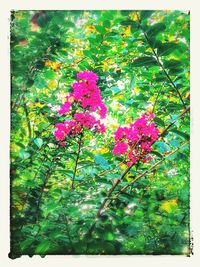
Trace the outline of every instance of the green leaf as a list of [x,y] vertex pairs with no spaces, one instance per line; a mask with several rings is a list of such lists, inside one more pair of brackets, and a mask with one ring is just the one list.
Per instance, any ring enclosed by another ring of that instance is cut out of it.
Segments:
[[40,149],[43,144],[43,140],[40,138],[36,138],[34,141],[35,145],[36,144]]
[[149,17],[155,12],[150,10],[149,10],[147,11],[142,11],[140,12],[140,16],[141,20],[147,19]]
[[58,208],[58,204],[56,202],[53,202],[46,204],[46,208],[48,212],[50,212],[56,209],[57,206]]
[[45,27],[49,21],[48,22],[49,18],[45,16],[39,16],[37,20],[39,26],[41,27]]
[[139,229],[138,228],[138,227],[130,225],[126,228],[126,232],[127,232],[130,237],[131,235],[131,237],[136,235]]
[[159,23],[155,24],[153,26],[149,27],[149,31],[148,29],[147,34],[149,37],[157,35],[158,33],[163,31],[167,28],[166,27],[164,23]]
[[175,43],[160,43],[157,47],[157,51],[159,56],[166,56],[170,54],[176,50],[180,48],[179,44]]
[[174,128],[173,128],[171,129],[170,130],[170,131],[175,133],[182,137],[188,141],[190,140],[190,138],[189,134],[185,133]]
[[155,123],[161,126],[165,127],[165,123],[164,122],[161,118],[157,117],[154,118]]
[[117,94],[122,91],[116,86],[114,86],[109,89],[111,90],[116,94]]
[[134,75],[131,79],[130,84],[130,89],[133,89],[134,87],[135,82],[135,78]]
[[158,152],[163,153],[169,151],[170,147],[164,142],[160,141],[157,141],[155,145],[158,151]]
[[56,76],[56,74],[53,70],[49,69],[47,70],[46,70],[44,74],[45,78],[50,80],[51,79],[55,78]]
[[104,27],[109,28],[110,28],[110,24],[111,25],[109,20],[105,20],[103,23]]
[[89,57],[90,59],[91,57],[91,51],[89,50],[84,50],[83,52],[85,56]]
[[47,87],[47,83],[45,79],[40,77],[38,77],[34,82],[34,86],[37,88],[42,89],[46,87]]
[[99,155],[95,155],[94,158],[95,162],[100,165],[101,165],[102,168],[107,169],[108,169],[108,163],[106,159],[105,161],[105,158],[103,156]]
[[188,155],[186,155],[180,152],[178,152],[177,155],[176,155],[178,160],[181,159],[186,161],[187,163],[188,159]]
[[157,82],[161,82],[166,81],[167,78],[165,74],[164,73],[160,74],[161,73],[155,75],[155,81]]
[[144,216],[144,212],[140,210],[136,210],[134,213],[134,216],[138,218],[142,218]]
[[135,100],[131,99],[127,101],[126,104],[126,105],[131,106],[133,106],[131,105],[135,102],[133,101]]
[[107,232],[103,234],[104,239],[110,241],[114,240],[114,236],[112,232]]
[[133,64],[132,62],[132,66],[136,67],[149,66],[153,66],[158,65],[158,64],[155,58],[153,57],[144,56],[142,57],[141,57],[134,59]]
[[98,25],[94,27],[96,28],[96,29],[99,33],[103,34],[107,31],[106,30],[103,26]]
[[153,154],[159,157],[159,158],[163,158],[162,154],[157,151],[151,151],[151,154]]
[[164,63],[164,67],[167,68],[171,68],[175,69],[176,68],[182,66],[182,62],[177,60],[170,60],[168,61],[163,61]]
[[23,148],[19,153],[19,157],[23,160],[25,160],[29,158],[30,157],[30,153],[26,152]]
[[74,28],[75,26],[76,25],[72,22],[68,20],[68,21],[65,22],[65,26],[71,28],[69,27]]
[[25,249],[30,248],[31,245],[34,241],[33,237],[29,237],[31,238],[28,238],[21,242],[20,245],[22,251],[27,250]]
[[35,254],[42,255],[46,254],[51,246],[51,244],[49,240],[46,240],[44,241],[36,247],[35,252]]
[[124,26],[129,26],[129,25],[133,26],[137,25],[137,23],[131,20],[124,20],[123,22],[122,20],[120,24]]

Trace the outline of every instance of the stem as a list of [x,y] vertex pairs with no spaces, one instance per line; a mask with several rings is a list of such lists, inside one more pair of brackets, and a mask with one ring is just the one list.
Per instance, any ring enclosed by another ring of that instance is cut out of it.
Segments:
[[37,223],[38,217],[38,215],[40,206],[42,199],[42,195],[43,197],[44,190],[49,179],[51,175],[51,171],[50,168],[47,172],[45,179],[45,180],[42,186],[41,191],[37,204],[36,210],[36,214],[35,219]]
[[[186,212],[183,217],[179,223],[179,226],[182,225],[187,215]],[[176,230],[171,237],[171,239],[172,241],[175,237],[177,233]]]
[[[160,134],[160,136],[163,136],[170,127],[175,124],[176,120],[174,121],[167,126]],[[178,116],[177,119],[181,117],[187,112],[190,110],[190,106],[186,107]]]
[[29,137],[29,141],[31,138],[31,126],[30,122],[29,117],[27,106],[25,102],[25,98],[23,96],[24,104],[23,105],[26,117],[27,124]]
[[111,187],[98,210],[93,223],[91,227],[89,229],[86,234],[86,236],[90,236],[92,233],[95,227],[96,223],[101,216],[103,210],[112,193],[117,186],[122,180],[128,172],[129,172],[133,165],[132,165],[126,169],[119,179],[118,179],[114,182],[112,187]]
[[[66,226],[66,230],[69,240],[69,241],[71,245],[72,251],[74,251],[74,248],[71,236],[69,231],[68,226],[69,223],[66,215],[64,214],[66,213],[62,213],[65,220],[67,224]],[[61,202],[62,207],[64,208],[62,201],[63,199],[62,196],[59,202]]]
[[173,88],[177,93],[184,107],[185,108],[186,108],[185,104],[181,95],[178,89],[169,75],[165,69],[163,64],[161,62],[155,50],[152,46],[148,36],[144,30],[143,29],[142,24],[141,26],[141,21],[136,11],[137,21],[138,19],[138,24],[142,31],[146,40],[152,51],[157,61],[157,62],[163,71],[167,78],[171,84]]
[[78,142],[78,150],[76,159],[74,169],[73,177],[72,178],[72,182],[71,189],[74,189],[74,185],[76,174],[78,163],[79,158],[80,154],[81,147],[82,143],[82,139],[83,135],[82,134]]
[[[119,179],[116,180],[116,181],[110,189],[107,194],[98,210],[93,222],[91,226],[88,231],[87,230],[86,236],[90,236],[92,233],[95,227],[96,223],[99,219],[103,210],[103,209],[108,207],[112,201],[110,201],[107,205],[107,202],[109,199],[114,190],[124,177],[130,170],[133,166],[134,164],[131,165],[131,166],[126,169]],[[163,158],[152,166],[150,169],[137,176],[131,183],[123,187],[120,191],[117,196],[128,187],[134,183],[139,179],[142,177],[151,170],[153,169],[162,162],[165,158]],[[164,134],[169,127],[171,127],[175,122],[174,120],[174,122],[170,124],[161,132],[160,136],[164,135]],[[180,113],[178,117],[179,118],[185,114],[189,109],[191,107],[188,107]],[[173,154],[178,150],[181,148],[178,148],[168,154],[168,156]]]
[[[43,195],[44,191],[44,190],[49,179],[53,171],[54,164],[50,164],[52,165],[48,168],[44,182],[41,188],[40,195],[38,199],[36,210],[36,221],[38,220],[38,216],[39,210]],[[54,163],[56,161],[56,157],[55,155],[52,161]]]
[[85,57],[81,58],[80,60],[76,61],[75,61],[72,63],[64,67],[62,67],[62,69],[66,69],[70,67],[75,63],[75,64],[79,64],[81,62],[85,59],[87,58]]
[[167,154],[168,155],[164,158],[163,158],[156,163],[149,168],[151,169],[149,169],[137,176],[127,185],[121,188],[119,192],[115,197],[115,199],[129,187],[132,185],[138,180],[144,176],[148,173],[153,170],[168,157],[172,155],[177,152],[180,148],[188,143],[187,141],[186,143],[184,143],[181,147],[177,148],[171,152]]
[[161,87],[157,95],[153,106],[152,113],[154,113],[157,102],[160,94],[163,88]]

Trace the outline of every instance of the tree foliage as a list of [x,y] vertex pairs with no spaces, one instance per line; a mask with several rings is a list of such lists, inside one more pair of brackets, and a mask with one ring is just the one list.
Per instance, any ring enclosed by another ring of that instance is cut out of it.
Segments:
[[[17,257],[21,255],[75,254],[190,254],[189,233],[189,139],[190,135],[189,98],[189,13],[180,11],[108,11],[13,11],[11,17],[11,122],[11,248],[10,257]],[[69,138],[65,147],[59,145],[53,134],[56,122],[63,122],[63,118],[57,111],[67,93],[71,91],[71,84],[75,81],[77,73],[85,70],[92,71],[99,76],[98,86],[101,90],[101,96],[108,109],[108,114],[105,122],[107,130],[105,135],[95,135],[90,131],[85,132],[80,149],[76,138]],[[133,123],[141,114],[153,110],[156,124],[160,131],[159,139],[153,144],[152,161],[145,163],[140,162],[129,169],[123,161],[123,156],[114,156],[112,152],[114,145],[114,133],[118,127]]]

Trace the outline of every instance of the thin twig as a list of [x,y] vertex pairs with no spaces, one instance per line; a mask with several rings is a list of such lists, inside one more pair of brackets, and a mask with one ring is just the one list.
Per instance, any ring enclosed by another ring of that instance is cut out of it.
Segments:
[[163,88],[162,86],[160,89],[161,90],[159,90],[157,95],[153,106],[152,111],[154,113],[157,102],[161,92]]
[[119,179],[116,180],[113,184],[113,185],[108,192],[101,205],[95,217],[94,221],[92,225],[89,229],[86,234],[86,236],[90,236],[92,233],[96,224],[96,223],[100,217],[103,210],[112,193],[117,186],[122,180],[125,176],[130,170],[132,168],[133,164],[131,166],[126,169]]
[[147,170],[134,178],[130,183],[123,187],[122,187],[118,193],[114,198],[114,199],[116,198],[122,193],[129,187],[132,185],[138,180],[153,170],[168,157],[172,155],[177,152],[177,151],[181,149],[181,147],[182,147],[189,143],[187,142],[182,145],[182,146],[177,148],[171,152],[165,155],[167,156],[163,158],[150,167],[151,168]]
[[173,88],[177,93],[184,107],[185,108],[186,108],[185,104],[181,95],[178,89],[174,83],[170,76],[165,69],[163,64],[161,62],[158,56],[158,55],[155,50],[152,46],[148,36],[143,28],[141,24],[141,21],[139,17],[137,11],[136,13],[138,24],[142,31],[146,40],[150,47],[155,57],[157,62],[163,71],[167,78],[171,84]]
[[23,104],[24,109],[26,117],[27,125],[28,129],[29,141],[31,138],[31,134],[32,136],[31,131],[31,124],[30,123],[28,109],[25,101],[25,97],[23,96],[24,103]]
[[74,189],[74,185],[76,174],[78,163],[79,158],[81,149],[82,142],[82,138],[83,136],[82,134],[78,142],[78,150],[76,159],[75,164],[74,171],[72,179],[72,182],[71,189]]
[[[167,127],[158,135],[163,136],[171,126],[175,124],[176,120],[175,120],[167,126]],[[187,106],[189,107],[185,107],[187,108],[185,109],[178,115],[177,119],[183,116],[184,114],[190,110],[190,106]]]
[[35,219],[37,222],[38,218],[39,210],[41,204],[44,191],[44,190],[49,179],[51,175],[51,170],[50,168],[47,172],[44,182],[42,186],[39,198],[37,202],[36,211]]
[[[93,222],[91,226],[87,232],[85,236],[91,236],[92,233],[95,227],[96,223],[100,218],[103,210],[110,205],[111,202],[110,201],[108,206],[106,205],[108,200],[109,200],[113,192],[117,186],[122,180],[129,171],[130,171],[134,164],[133,164],[125,170],[119,179],[116,180],[113,185],[108,192],[102,203],[99,208]],[[139,175],[131,182],[131,184],[134,183],[148,172],[154,168],[161,163],[164,159],[165,158],[163,158],[152,166],[150,169]],[[165,133],[167,129],[172,126],[175,122],[173,122],[166,127],[159,136],[160,137]],[[186,108],[186,109],[181,112],[177,118],[179,118],[189,110],[189,107]],[[123,188],[122,189],[123,192],[130,184],[128,185],[127,185]],[[178,147],[175,151],[171,152],[172,154],[176,152],[179,148]],[[169,152],[169,154],[168,157],[170,154]]]
[[[65,213],[64,212],[62,213],[67,225],[66,224],[66,229],[69,240],[72,250],[73,252],[74,250],[74,248],[71,235],[70,234],[68,227],[69,221],[68,223],[68,219]],[[59,202],[61,203],[61,204],[64,209],[64,207],[62,201],[63,200],[62,196]]]

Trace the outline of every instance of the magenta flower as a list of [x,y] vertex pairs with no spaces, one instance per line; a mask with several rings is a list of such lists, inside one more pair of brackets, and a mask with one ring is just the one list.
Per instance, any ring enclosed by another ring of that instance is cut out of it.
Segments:
[[58,112],[60,115],[64,114],[68,112],[69,112],[69,111],[71,104],[69,102],[65,102],[63,106],[62,106]]
[[85,108],[89,108],[91,112],[97,111],[102,119],[106,117],[107,111],[107,109],[105,105],[102,100],[100,93],[100,89],[97,87],[96,82],[98,80],[98,76],[94,73],[92,72],[84,71],[77,74],[77,78],[81,81],[77,81],[72,84],[72,86],[73,92],[66,96],[66,101],[59,111],[59,114],[63,114],[68,113],[73,102],[69,100],[72,98],[77,102],[81,104],[82,108],[87,109]]
[[113,150],[113,155],[121,155],[127,152],[126,159],[127,165],[130,166],[136,163],[140,160],[143,162],[151,161],[152,157],[146,155],[152,151],[151,145],[158,139],[158,133],[159,131],[156,126],[154,122],[152,122],[153,118],[155,117],[153,113],[148,113],[144,114],[128,127],[119,127],[114,134],[114,136],[116,143]]
[[66,100],[59,110],[58,113],[62,115],[74,110],[73,107],[77,110],[88,109],[83,112],[76,112],[71,120],[65,121],[64,123],[60,123],[56,124],[56,129],[54,132],[57,141],[63,141],[67,135],[74,135],[82,133],[84,129],[89,129],[93,131],[96,131],[100,133],[105,133],[106,131],[105,125],[101,124],[100,120],[98,120],[92,115],[90,113],[94,112],[98,113],[101,119],[105,119],[107,112],[107,108],[103,102],[100,93],[100,89],[98,88],[96,83],[98,79],[98,77],[95,73],[87,71],[82,71],[77,74],[78,81],[74,82],[72,85],[73,92],[68,94],[66,97]]
[[55,130],[54,132],[54,136],[55,136],[57,141],[63,141],[65,138],[65,133],[64,132],[59,130]]
[[126,152],[128,148],[128,144],[124,142],[120,142],[116,143],[116,144],[113,150],[113,154],[116,155],[121,155],[125,153],[126,153]]
[[96,81],[98,80],[98,77],[95,73],[87,71],[84,71],[80,72],[77,74],[77,78],[82,80],[91,81],[91,80]]

